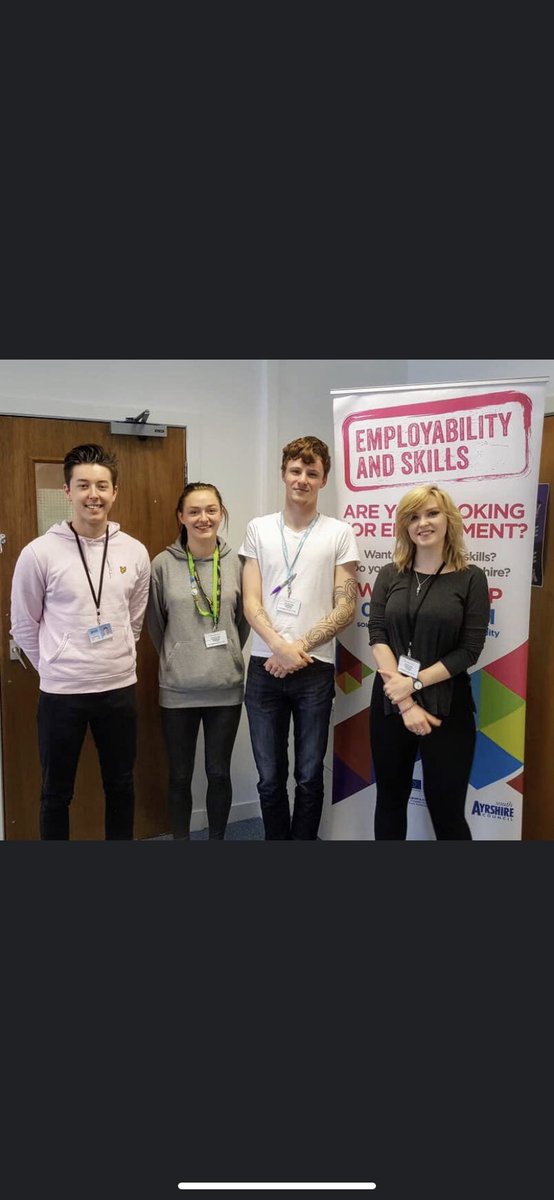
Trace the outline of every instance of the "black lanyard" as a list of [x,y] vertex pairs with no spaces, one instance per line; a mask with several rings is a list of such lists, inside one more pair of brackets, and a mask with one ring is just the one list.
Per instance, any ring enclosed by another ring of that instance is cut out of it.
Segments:
[[71,522],[68,522],[76,539],[79,551],[87,577],[95,606],[96,607],[98,624],[100,624],[100,606],[103,582],[104,572],[107,554],[109,533],[109,527],[106,528],[105,541],[101,569],[99,584],[98,595],[96,595],[92,582],[90,572],[84,555],[79,536],[73,526]]
[[417,619],[420,610],[423,603],[431,588],[432,584],[447,564],[443,561],[438,569],[430,578],[427,583],[427,587],[412,614],[410,612],[411,601],[414,587],[415,574],[412,567],[408,591],[407,610],[407,620],[409,636],[408,657],[410,657]]

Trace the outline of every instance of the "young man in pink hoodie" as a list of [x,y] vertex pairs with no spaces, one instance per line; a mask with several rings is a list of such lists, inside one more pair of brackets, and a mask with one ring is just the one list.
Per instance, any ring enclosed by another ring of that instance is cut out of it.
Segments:
[[119,525],[107,519],[117,496],[118,463],[116,459],[97,444],[84,444],[69,450],[64,459],[64,490],[72,504],[72,520],[59,523],[24,547],[17,561],[12,584],[11,634],[39,674],[38,736],[42,775],[40,806],[40,837],[44,839],[69,839],[69,810],[82,743],[89,723],[98,752],[105,796],[105,839],[133,839],[134,794],[133,771],[136,752],[136,644],[140,634],[149,593],[150,561],[145,545],[121,531]]

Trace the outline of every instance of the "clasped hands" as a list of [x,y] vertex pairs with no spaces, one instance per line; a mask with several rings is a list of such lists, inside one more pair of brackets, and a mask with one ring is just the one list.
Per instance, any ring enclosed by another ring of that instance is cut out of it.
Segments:
[[282,642],[282,646],[267,659],[264,664],[266,671],[274,677],[282,678],[303,668],[312,663],[313,659],[303,648],[302,640],[299,639],[293,643]]
[[411,677],[395,672],[380,670],[379,674],[383,677],[385,695],[394,705],[402,705],[406,709],[401,713],[406,729],[420,737],[431,733],[433,728],[441,725],[441,719],[429,713],[412,699],[412,686]]

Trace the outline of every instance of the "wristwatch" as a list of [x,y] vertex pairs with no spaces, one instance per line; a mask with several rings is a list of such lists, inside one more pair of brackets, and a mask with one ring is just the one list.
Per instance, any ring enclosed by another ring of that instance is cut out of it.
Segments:
[[417,691],[421,690],[424,686],[422,682],[419,678],[415,678],[414,680],[413,678],[413,689]]

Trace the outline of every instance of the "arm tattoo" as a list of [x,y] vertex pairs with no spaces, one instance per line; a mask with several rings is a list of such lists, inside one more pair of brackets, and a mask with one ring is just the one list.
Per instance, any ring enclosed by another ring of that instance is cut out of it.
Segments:
[[334,598],[335,606],[331,612],[319,622],[306,634],[301,638],[304,649],[308,652],[312,650],[333,638],[339,630],[350,624],[354,617],[357,592],[357,584],[355,579],[348,579],[343,583],[336,587],[334,591]]
[[273,630],[273,626],[268,615],[262,605],[259,605],[254,614],[254,618],[256,618],[261,621],[271,629]]

